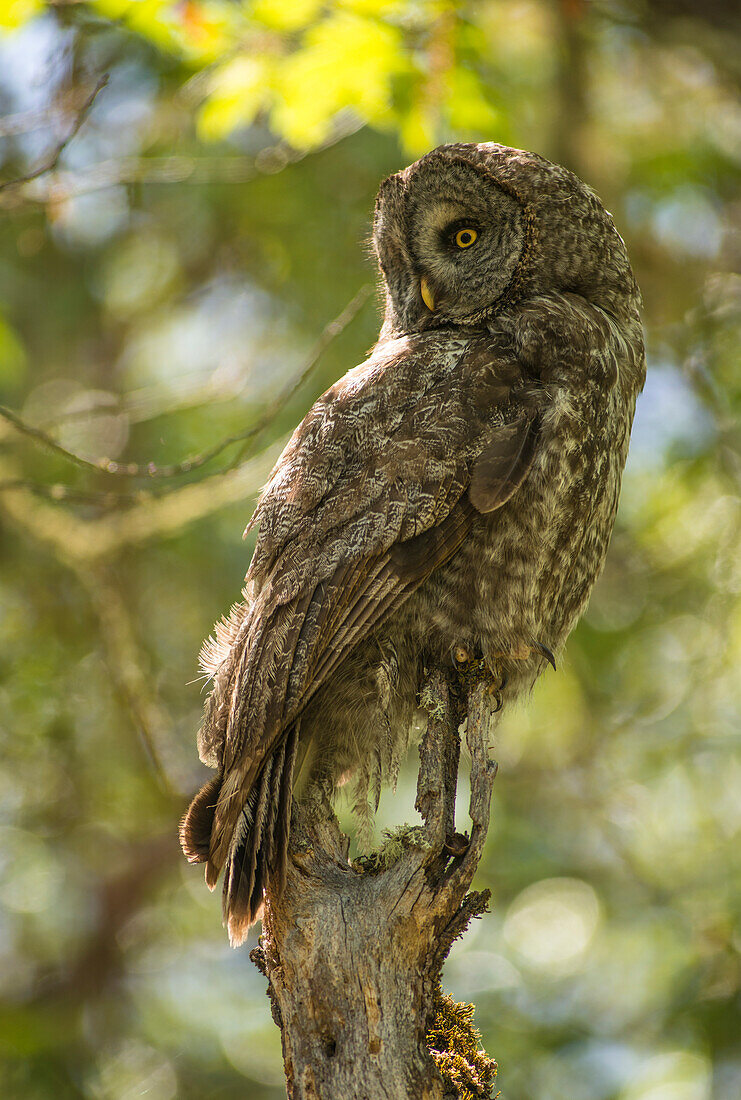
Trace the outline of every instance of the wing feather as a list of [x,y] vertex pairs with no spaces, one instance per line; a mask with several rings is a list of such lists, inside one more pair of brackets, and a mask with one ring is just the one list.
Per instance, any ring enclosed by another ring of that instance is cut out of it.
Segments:
[[[498,348],[487,348],[485,340],[437,333],[394,343],[399,346],[347,376],[320,400],[292,438],[261,498],[254,521],[260,525],[257,547],[248,575],[243,623],[229,622],[228,638],[232,643],[215,675],[221,696],[206,714],[217,734],[203,735],[210,746],[221,738],[222,781],[215,810],[206,878],[212,883],[229,855],[250,791],[258,791],[253,828],[265,834],[265,847],[284,869],[284,837],[274,843],[276,831],[288,828],[263,801],[272,784],[268,762],[278,746],[280,758],[276,776],[292,773],[296,750],[296,723],[309,700],[329,678],[357,642],[384,621],[459,548],[478,514],[501,506],[524,480],[537,452],[537,412],[527,398],[523,370]],[[241,854],[238,864],[231,856],[225,898],[254,894],[258,886],[252,855]],[[286,736],[292,737],[290,768],[283,768]],[[481,403],[482,388],[496,395],[497,404]],[[291,798],[281,778],[280,798]]]

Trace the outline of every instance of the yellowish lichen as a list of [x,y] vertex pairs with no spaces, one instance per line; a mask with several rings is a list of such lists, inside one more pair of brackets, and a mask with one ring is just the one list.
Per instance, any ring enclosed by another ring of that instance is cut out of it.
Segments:
[[428,1049],[444,1081],[455,1089],[455,1095],[461,1100],[489,1100],[493,1083],[497,1073],[497,1064],[480,1046],[480,1034],[473,1024],[475,1005],[454,1002],[451,997],[444,993],[438,981],[434,994],[434,1021],[426,1037]]
[[362,873],[377,874],[389,869],[401,858],[405,850],[409,848],[424,849],[429,846],[425,836],[424,827],[405,824],[393,830],[388,829],[383,831],[384,840],[380,848],[368,855],[360,856],[353,861],[352,865],[355,870]]

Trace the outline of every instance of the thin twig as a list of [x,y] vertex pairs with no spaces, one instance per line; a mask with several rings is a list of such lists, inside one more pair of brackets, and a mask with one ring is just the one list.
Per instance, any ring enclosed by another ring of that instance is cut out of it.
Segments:
[[88,392],[85,396],[88,403],[83,406],[77,405],[47,413],[43,420],[37,421],[37,426],[49,433],[61,425],[108,416],[125,416],[129,423],[145,423],[158,418],[170,417],[186,410],[230,402],[244,394],[248,386],[244,377],[235,377],[231,372],[227,378],[221,377],[218,371],[204,383],[201,372],[194,372],[196,383],[191,385],[186,374],[181,379],[185,383],[173,392],[154,385],[145,387],[122,394]]
[[90,461],[64,447],[42,430],[31,425],[12,410],[0,404],[0,417],[8,422],[21,434],[29,438],[42,447],[58,455],[68,462],[82,469],[99,472],[113,472],[107,470],[104,464]]
[[125,504],[138,504],[154,498],[159,495],[147,490],[139,490],[131,493],[107,490],[80,490],[58,482],[47,484],[21,478],[0,479],[0,492],[7,490],[26,490],[39,497],[56,502],[66,501],[71,503],[115,508]]
[[[230,472],[214,474],[189,484],[179,486],[155,499],[148,494],[124,512],[111,512],[93,519],[81,518],[55,501],[50,502],[40,499],[23,487],[10,488],[0,494],[0,510],[35,540],[52,547],[58,559],[75,568],[103,559],[110,559],[125,546],[136,546],[152,540],[170,536],[225,507],[241,502],[247,507],[267,478],[285,442],[283,437]],[[13,463],[0,457],[0,481],[20,481],[19,471]]]
[[[229,447],[237,443],[245,444],[267,428],[285,404],[297,393],[313,371],[326,348],[351,322],[368,299],[372,291],[372,284],[365,284],[337,317],[324,328],[300,373],[278,394],[255,424],[240,432],[226,437],[209,449],[177,463],[157,466],[154,462],[124,464],[105,459],[91,461],[64,447],[42,430],[28,423],[11,410],[0,404],[0,416],[12,425],[17,431],[79,468],[92,472],[127,478],[172,478],[193,472],[207,464]],[[240,450],[236,462],[244,457],[245,447]],[[233,462],[228,468],[232,468],[237,463]]]
[[85,566],[76,570],[79,581],[86,589],[99,621],[100,635],[114,684],[129,710],[146,755],[163,791],[171,797],[178,797],[187,787],[187,777],[182,766],[182,756],[174,736],[171,721],[160,699],[148,669],[143,647],[138,640],[130,603],[106,565]]
[[84,103],[84,97],[80,96],[78,88],[67,96],[68,102],[57,102],[42,108],[24,111],[0,117],[0,138],[12,137],[33,132],[56,124],[67,117],[72,112],[77,112]]
[[[371,296],[373,289],[372,284],[364,284],[339,315],[324,328],[307,359],[305,365],[297,377],[287,385],[268,407],[260,421],[244,435],[244,443],[267,427],[281,410],[301,388],[308,379],[326,349],[344,330],[352,321]],[[245,456],[247,447],[243,445],[236,454],[227,469],[234,468]]]
[[34,169],[22,176],[13,179],[0,182],[0,191],[20,187],[54,170],[57,166],[64,150],[77,134],[88,115],[99,92],[108,84],[109,78],[108,74],[103,74],[76,114],[72,127],[64,138],[59,142],[50,156]]
[[[267,175],[274,175],[299,162],[309,154],[309,150],[296,150],[281,142],[261,149],[252,159],[241,156],[202,156],[196,157],[174,154],[159,157],[133,156],[107,159],[81,169],[56,172],[49,186],[34,193],[24,193],[21,201],[46,204],[52,196],[58,201],[88,195],[114,186],[143,183],[155,185],[199,185],[207,183],[239,184]],[[311,152],[315,153],[331,147],[362,127],[362,121],[350,118],[341,122],[328,140]],[[11,208],[20,202],[12,189],[3,196],[0,205]]]

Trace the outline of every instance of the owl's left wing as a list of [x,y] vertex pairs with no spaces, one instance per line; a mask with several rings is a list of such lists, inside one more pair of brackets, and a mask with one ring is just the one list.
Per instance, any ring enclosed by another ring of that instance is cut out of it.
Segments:
[[477,511],[490,511],[505,502],[525,477],[536,452],[537,411],[527,398],[521,366],[492,342],[438,333],[398,342],[346,377],[314,406],[282,455],[255,512],[260,534],[247,579],[249,600],[241,609],[215,674],[216,685],[205,717],[206,739],[222,772],[207,852],[194,843],[192,857],[208,859],[207,880],[213,885],[227,856],[245,800],[269,757],[313,695],[354,646],[406,600],[430,574],[453,555],[469,531]]
[[[255,718],[260,716],[266,668],[272,669],[268,728],[290,722],[359,638],[369,632],[457,550],[470,528],[475,512],[491,511],[505,502],[523,479],[534,457],[538,417],[523,385],[523,371],[509,350],[493,340],[434,333],[391,342],[362,366],[347,375],[315,404],[282,454],[261,497],[251,524],[259,526],[259,537],[246,582],[254,598],[250,613],[250,657],[240,674],[240,705],[234,705],[226,733],[223,762],[228,766],[251,747]],[[276,645],[280,655],[268,657]]]
[[[332,545],[333,554],[340,550],[340,560],[329,577],[318,583],[307,606],[299,610],[300,626],[283,701],[282,724],[290,722],[337,667],[358,640],[369,633],[400,606],[438,568],[451,558],[468,534],[476,514],[494,511],[508,500],[527,475],[535,455],[538,432],[538,420],[523,410],[516,420],[490,428],[479,440],[478,454],[468,459],[451,457],[451,468],[443,481],[415,482],[413,492],[398,479],[376,505],[381,511],[380,533],[363,547],[364,551],[357,559],[348,545]],[[299,570],[308,564],[301,554]]]

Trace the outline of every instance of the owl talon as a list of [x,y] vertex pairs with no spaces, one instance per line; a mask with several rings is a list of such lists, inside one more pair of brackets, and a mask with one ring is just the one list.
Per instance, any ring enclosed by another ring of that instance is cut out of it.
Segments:
[[552,667],[555,672],[557,669],[555,658],[551,650],[541,642],[535,642],[533,646],[548,662]]
[[509,678],[505,672],[498,684],[492,682],[488,688],[488,694],[493,697],[495,704],[493,709],[493,713],[497,713],[502,709],[504,701],[503,698],[503,693]]
[[494,699],[494,705],[492,709],[492,713],[496,714],[503,708],[503,698],[501,690],[498,686],[491,684],[486,692]]

